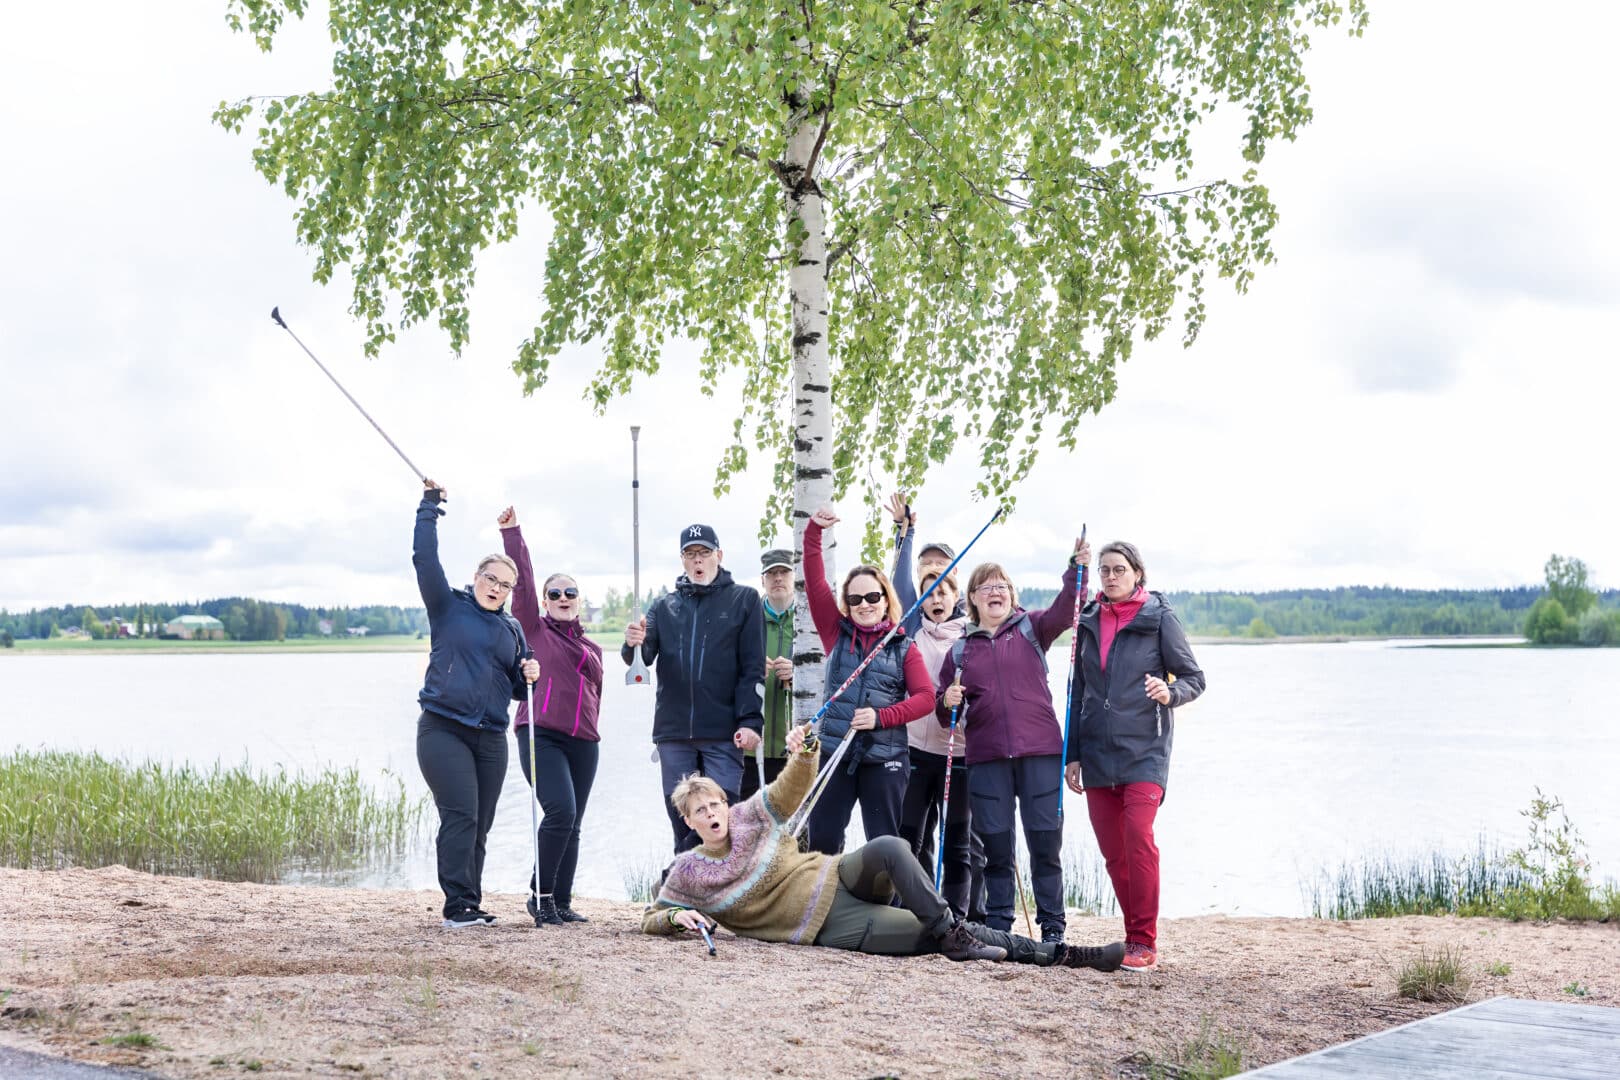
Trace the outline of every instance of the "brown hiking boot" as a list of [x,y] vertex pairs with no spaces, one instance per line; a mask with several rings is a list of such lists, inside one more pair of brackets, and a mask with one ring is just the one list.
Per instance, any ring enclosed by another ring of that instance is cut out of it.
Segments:
[[1105,972],[1115,971],[1120,968],[1126,953],[1126,946],[1121,941],[1104,946],[1086,946],[1064,945],[1059,946],[1058,964],[1073,968],[1089,968]]
[[1001,961],[1007,956],[1006,949],[985,944],[976,939],[963,922],[957,920],[939,940],[939,952],[948,959],[954,961],[967,961],[978,960]]

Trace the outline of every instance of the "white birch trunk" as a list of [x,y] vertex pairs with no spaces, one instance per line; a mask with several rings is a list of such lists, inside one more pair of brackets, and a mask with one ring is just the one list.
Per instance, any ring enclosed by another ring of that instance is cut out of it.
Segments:
[[[824,205],[815,179],[820,172],[819,157],[813,161],[824,118],[799,108],[794,111],[782,176],[787,188],[788,229],[804,231],[796,262],[790,272],[790,302],[792,318],[792,375],[795,468],[792,511],[796,560],[796,602],[793,694],[796,723],[811,719],[824,697],[823,648],[808,611],[803,574],[804,529],[814,510],[833,501],[830,359],[827,339],[828,301]],[[831,529],[824,534],[824,555],[829,581],[835,580],[835,540]]]

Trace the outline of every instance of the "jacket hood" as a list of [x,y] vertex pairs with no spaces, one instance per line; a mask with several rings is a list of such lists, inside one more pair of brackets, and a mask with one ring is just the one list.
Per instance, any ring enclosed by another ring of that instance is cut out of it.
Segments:
[[733,579],[728,570],[722,567],[718,572],[713,582],[701,585],[691,581],[689,577],[684,573],[677,578],[676,585],[677,591],[685,595],[705,595],[733,584]]
[[[1128,626],[1134,630],[1156,630],[1166,613],[1173,612],[1173,608],[1162,592],[1148,590],[1135,617]],[[1106,602],[1094,599],[1082,609],[1081,616],[1083,621],[1095,622]]]

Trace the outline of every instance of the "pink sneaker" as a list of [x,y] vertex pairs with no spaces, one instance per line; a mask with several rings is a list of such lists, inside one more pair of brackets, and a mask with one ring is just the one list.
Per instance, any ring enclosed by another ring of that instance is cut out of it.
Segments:
[[1140,972],[1153,971],[1157,966],[1158,958],[1155,950],[1149,946],[1136,942],[1127,942],[1126,951],[1121,966],[1123,970]]

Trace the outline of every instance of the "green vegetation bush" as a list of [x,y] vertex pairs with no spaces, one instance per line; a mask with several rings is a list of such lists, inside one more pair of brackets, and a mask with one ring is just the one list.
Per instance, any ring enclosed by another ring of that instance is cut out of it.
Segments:
[[1620,918],[1620,890],[1612,882],[1594,885],[1584,845],[1557,798],[1546,798],[1538,788],[1529,808],[1520,814],[1528,819],[1530,834],[1527,846],[1505,853],[1487,847],[1483,836],[1473,851],[1456,858],[1438,852],[1401,858],[1388,855],[1340,865],[1332,874],[1322,873],[1310,888],[1312,912],[1318,918],[1348,919],[1441,914],[1541,920],[1556,918],[1609,921]]
[[0,758],[0,865],[29,869],[123,865],[149,872],[264,882],[281,881],[289,872],[342,870],[401,853],[422,825],[424,801],[410,801],[396,776],[392,793],[379,793],[361,780],[357,769],[325,770],[316,776],[253,773],[245,766],[205,769],[149,761],[133,764],[92,753],[21,751]]

